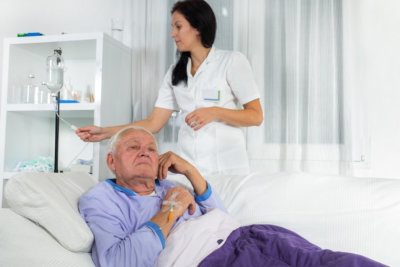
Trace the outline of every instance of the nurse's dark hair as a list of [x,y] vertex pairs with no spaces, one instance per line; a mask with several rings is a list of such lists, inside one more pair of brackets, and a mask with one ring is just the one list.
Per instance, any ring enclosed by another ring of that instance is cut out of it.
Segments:
[[[207,2],[203,0],[185,0],[176,2],[171,11],[171,14],[177,12],[183,15],[193,28],[197,29],[200,34],[201,42],[204,47],[209,48],[213,45],[215,39],[216,29],[216,20],[215,15],[213,11]],[[190,56],[190,52],[179,52],[179,49],[177,52],[179,59],[174,68],[172,72],[172,84],[176,85],[183,81],[183,82],[187,83],[187,73],[186,71],[188,59]]]

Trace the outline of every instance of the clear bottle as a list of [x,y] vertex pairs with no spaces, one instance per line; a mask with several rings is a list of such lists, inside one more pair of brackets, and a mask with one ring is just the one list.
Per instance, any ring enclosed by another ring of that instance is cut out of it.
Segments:
[[48,81],[45,83],[47,87],[51,92],[53,94],[57,93],[62,87],[63,86],[64,74],[64,61],[62,55],[61,57],[62,52],[61,48],[57,48],[59,49],[55,49],[53,55],[49,56],[46,61],[47,67]]
[[25,104],[35,103],[34,102],[35,86],[34,82],[35,76],[34,74],[29,74],[27,81],[27,82],[23,87],[22,97],[21,102]]
[[62,88],[60,92],[61,93],[60,98],[62,100],[71,100],[72,98],[72,86],[70,81],[71,80],[67,78],[65,83]]

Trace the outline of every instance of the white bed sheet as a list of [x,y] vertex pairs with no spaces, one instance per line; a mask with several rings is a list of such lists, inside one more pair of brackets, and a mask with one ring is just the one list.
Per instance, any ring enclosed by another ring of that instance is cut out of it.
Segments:
[[[328,176],[303,173],[282,173],[272,174],[254,173],[246,176],[214,177],[206,177],[223,200],[228,210],[242,225],[257,224],[269,224],[281,226],[293,231],[322,248],[360,254],[390,266],[400,266],[400,256],[398,252],[400,237],[400,180],[393,179],[359,178],[340,176]],[[175,175],[172,179],[180,183],[182,179]],[[184,186],[189,186],[188,182],[183,182]]]
[[[297,233],[313,243],[325,249],[357,253],[391,266],[400,266],[400,256],[398,252],[400,236],[400,180],[315,175],[302,173],[284,173],[270,174],[254,173],[247,176],[230,176],[206,177],[214,189],[221,197],[231,215],[243,225],[254,224],[272,224],[287,228]],[[42,228],[34,223],[7,209],[1,209],[0,214],[0,266],[71,266],[94,267],[89,253],[73,253],[63,247]],[[175,175],[169,178],[189,187],[187,180]]]

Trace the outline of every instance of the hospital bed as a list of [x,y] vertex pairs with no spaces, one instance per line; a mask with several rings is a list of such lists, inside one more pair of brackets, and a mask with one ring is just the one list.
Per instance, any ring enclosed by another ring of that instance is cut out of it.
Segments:
[[[400,240],[400,180],[319,175],[303,173],[253,173],[245,176],[218,176],[206,177],[211,186],[221,197],[231,215],[243,225],[256,224],[268,224],[277,225],[293,231],[320,247],[338,251],[357,253],[390,266],[400,266],[399,244]],[[62,174],[40,173],[22,173],[9,180],[5,187],[5,194],[10,208],[0,209],[0,267],[34,266],[89,266],[94,266],[89,253],[93,238],[89,229],[78,213],[77,204],[79,196],[97,183],[89,174],[72,172]],[[169,178],[189,188],[189,183],[175,175]]]

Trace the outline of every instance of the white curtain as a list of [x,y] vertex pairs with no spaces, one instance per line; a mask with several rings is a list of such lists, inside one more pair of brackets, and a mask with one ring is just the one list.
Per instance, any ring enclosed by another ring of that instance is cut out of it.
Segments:
[[[352,35],[348,30],[344,32],[342,0],[208,0],[217,17],[217,37],[215,45],[221,49],[232,49],[240,51],[247,56],[251,64],[260,90],[265,119],[262,127],[251,127],[247,129],[247,142],[252,168],[270,171],[305,171],[331,173],[351,173],[352,162],[365,155],[365,151],[361,151],[358,145],[354,155],[354,135],[362,131],[354,131],[355,120],[351,84],[351,75],[344,72],[352,70],[346,65],[349,60],[344,58],[348,44],[343,38]],[[170,10],[175,0],[133,1],[132,10],[133,17],[132,32],[134,100],[134,120],[147,117],[152,109],[164,74],[169,66],[175,59],[175,46],[169,36],[171,28]],[[181,120],[179,113],[175,113],[158,137],[162,151],[174,148]]]
[[166,43],[168,34],[165,29],[168,15],[167,2],[164,0],[148,0],[144,1],[133,1],[131,7],[131,35],[132,59],[133,114],[134,121],[148,117],[152,110],[158,94],[158,90],[165,73],[166,49],[167,51]]
[[[342,0],[299,0],[295,1],[283,0],[266,0],[263,15],[264,50],[263,54],[264,62],[259,69],[255,69],[256,75],[263,75],[263,82],[261,88],[263,92],[264,123],[262,129],[248,129],[248,146],[253,169],[267,169],[271,171],[299,171],[352,174],[352,137],[351,88],[345,88],[344,73],[344,57]],[[249,9],[257,9],[253,2],[249,2]],[[254,58],[253,49],[249,49],[249,57]]]

